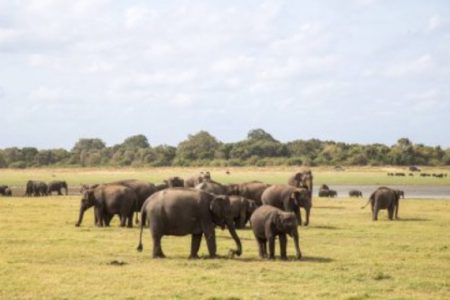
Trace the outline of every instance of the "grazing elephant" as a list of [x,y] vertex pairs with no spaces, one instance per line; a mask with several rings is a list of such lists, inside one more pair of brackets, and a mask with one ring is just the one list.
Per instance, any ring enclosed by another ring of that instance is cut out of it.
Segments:
[[112,218],[115,214],[118,214],[120,219],[120,226],[123,227],[127,224],[128,227],[132,227],[132,219],[135,205],[137,200],[136,193],[131,189],[122,185],[112,185],[109,184],[105,185],[100,185],[93,189],[86,190],[84,193],[80,203],[80,209],[78,222],[76,224],[77,227],[81,225],[84,213],[88,209],[93,206],[95,207],[95,212],[97,221],[96,225],[100,227],[109,226]]
[[361,191],[357,190],[350,190],[349,193],[349,197],[363,197],[363,195]]
[[369,203],[371,204],[372,214],[372,218],[375,222],[378,218],[378,213],[380,209],[388,209],[388,219],[392,220],[395,213],[395,218],[398,219],[398,215],[399,203],[400,196],[398,190],[391,189],[386,187],[381,187],[374,191],[371,195],[367,203],[361,208],[365,208]]
[[6,185],[0,185],[0,194],[6,196],[12,196],[12,192],[10,188]]
[[205,172],[200,172],[200,174],[189,178],[184,181],[184,187],[191,187],[193,188],[199,184],[206,181],[206,182],[211,180],[211,177],[209,171]]
[[61,190],[64,189],[65,191],[65,195],[68,195],[68,186],[66,182],[67,181],[50,181],[47,188],[47,194],[50,195],[55,191],[58,195],[62,195],[62,194]]
[[288,180],[288,184],[292,186],[297,187],[307,188],[310,193],[311,199],[312,202],[313,184],[313,176],[311,171],[310,170],[306,170],[304,171],[295,173],[295,174],[291,176]]
[[304,224],[306,227],[309,223],[309,221],[311,206],[309,190],[305,188],[298,188],[288,185],[273,185],[266,189],[262,195],[261,198],[263,204],[270,205],[289,212],[294,212],[297,218],[298,224],[301,225],[302,223],[301,218],[300,207],[304,208],[306,212],[306,220]]
[[293,238],[296,252],[296,258],[300,260],[302,256],[299,245],[299,238],[297,228],[298,224],[295,214],[290,212],[285,212],[278,208],[268,205],[264,205],[255,210],[251,217],[252,230],[258,243],[259,251],[259,256],[262,258],[267,258],[267,240],[269,244],[269,259],[275,259],[275,239],[278,235],[280,243],[280,251],[281,259],[287,259],[287,243],[286,234],[290,235]]
[[247,199],[241,196],[233,195],[229,197],[231,208],[232,217],[234,221],[236,228],[244,228],[246,223],[247,223],[251,216],[258,206],[257,206],[255,200]]
[[237,246],[237,250],[232,250],[232,254],[241,255],[242,251],[241,242],[236,232],[231,214],[230,200],[225,196],[218,196],[200,190],[181,188],[173,188],[157,192],[147,199],[141,211],[142,217],[140,225],[141,226],[139,243],[137,250],[141,252],[143,248],[142,239],[143,228],[147,218],[149,219],[149,224],[150,230],[153,240],[153,258],[161,258],[165,257],[161,247],[161,238],[165,235],[169,235],[182,236],[190,234],[192,235],[191,249],[190,258],[198,258],[198,252],[203,234],[206,240],[210,257],[216,257],[216,251],[215,226],[220,226],[223,230],[226,225]]
[[239,185],[233,184],[227,185],[223,185],[219,183],[212,180],[208,181],[205,181],[195,186],[195,189],[201,190],[218,195],[238,195],[239,193]]
[[26,189],[25,194],[27,196],[46,196],[48,187],[46,183],[41,181],[35,181],[29,180],[26,185]]
[[248,199],[254,200],[258,206],[262,205],[261,197],[263,193],[270,185],[257,181],[253,181],[251,182],[243,183],[239,185],[238,190],[239,188],[239,195]]
[[171,177],[166,180],[163,181],[163,185],[164,184],[168,185],[166,186],[171,188],[176,187],[184,187],[184,181],[181,177],[175,176],[173,177]]

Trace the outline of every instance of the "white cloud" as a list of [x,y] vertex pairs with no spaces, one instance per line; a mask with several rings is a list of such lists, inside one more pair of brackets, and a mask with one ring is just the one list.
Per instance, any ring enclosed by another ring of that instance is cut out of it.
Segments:
[[414,60],[400,63],[393,64],[386,69],[385,75],[389,77],[401,77],[415,75],[419,74],[423,74],[432,70],[435,65],[432,56],[429,54],[425,54]]
[[41,86],[31,91],[29,96],[33,101],[46,103],[51,102],[56,102],[62,100],[63,96],[63,93],[61,89],[55,88],[51,88],[43,86]]
[[429,18],[428,25],[428,31],[432,32],[437,30],[443,27],[444,23],[443,19],[438,15],[433,15],[433,16]]

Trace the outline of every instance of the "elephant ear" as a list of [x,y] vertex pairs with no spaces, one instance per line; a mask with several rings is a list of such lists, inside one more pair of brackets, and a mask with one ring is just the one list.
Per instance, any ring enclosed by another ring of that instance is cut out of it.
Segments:
[[273,225],[277,230],[282,232],[284,228],[283,229],[283,225],[282,216],[278,213],[273,213],[272,216],[271,220]]
[[215,197],[211,200],[210,205],[210,210],[214,217],[220,220],[224,220],[225,218],[225,205],[226,199],[225,199],[221,197]]

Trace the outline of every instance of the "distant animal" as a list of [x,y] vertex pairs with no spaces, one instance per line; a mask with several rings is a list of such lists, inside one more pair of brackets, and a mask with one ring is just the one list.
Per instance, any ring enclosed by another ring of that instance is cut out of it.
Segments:
[[176,187],[183,187],[185,183],[183,179],[181,177],[175,176],[173,177],[171,177],[163,181],[163,183],[167,185],[167,187],[171,187],[169,188]]
[[136,206],[137,198],[136,194],[131,188],[121,185],[104,184],[106,185],[100,185],[94,188],[84,191],[83,196],[80,202],[80,208],[79,217],[76,225],[77,227],[81,225],[85,211],[91,207],[95,206],[95,216],[97,220],[96,225],[100,227],[109,226],[110,222],[114,215],[119,215],[121,227],[127,226],[132,228],[133,224],[132,220],[135,204]]
[[419,167],[415,166],[410,166],[409,169],[409,171],[414,172],[420,172],[421,171]]
[[405,173],[401,172],[397,172],[396,174],[395,172],[395,176],[405,176]]
[[35,197],[42,196],[47,196],[47,191],[48,187],[46,183],[41,181],[37,181],[29,180],[26,184],[26,188],[25,195],[28,196],[37,196]]
[[294,212],[297,218],[298,224],[302,226],[300,207],[304,207],[306,214],[306,220],[304,224],[306,227],[309,223],[310,218],[311,202],[308,188],[299,188],[288,185],[272,185],[265,190],[261,196],[261,200],[263,204],[270,205],[289,212]]
[[[297,229],[298,223],[295,214],[291,212],[286,212],[276,207],[268,205],[264,205],[255,210],[251,217],[252,229],[258,244],[259,252],[259,257],[264,258],[275,259],[275,239],[278,235],[280,244],[280,253],[281,259],[287,259],[287,243],[286,234],[290,235],[293,239],[296,252],[296,258],[301,259],[302,255],[299,244],[299,238]],[[269,245],[269,255],[267,252],[267,241]]]
[[215,227],[218,226],[222,228],[228,227],[229,232],[236,244],[238,250],[231,250],[231,254],[241,255],[242,251],[241,242],[236,232],[231,213],[230,200],[225,196],[218,196],[199,190],[184,188],[172,188],[157,192],[148,198],[144,204],[141,211],[140,236],[137,250],[141,252],[143,248],[142,239],[143,229],[148,217],[150,230],[153,240],[153,258],[161,258],[165,257],[161,245],[162,236],[169,235],[182,236],[190,234],[192,235],[191,249],[190,258],[198,258],[198,252],[203,234],[205,237],[210,257],[216,257],[216,248]]
[[12,196],[12,192],[8,185],[0,185],[0,194],[6,196]]
[[319,197],[328,197],[332,198],[337,197],[337,191],[330,189],[327,185],[323,184],[320,188],[318,193]]
[[394,176],[394,173],[390,172],[389,173],[388,171],[387,176]]
[[65,195],[68,195],[68,186],[66,182],[67,181],[52,181],[48,183],[47,192],[48,196],[52,194],[52,192],[57,192],[58,195],[62,195],[62,194],[61,190],[64,189],[65,193]]
[[400,194],[398,190],[391,189],[387,187],[380,187],[371,194],[367,203],[361,208],[365,208],[369,203],[371,204],[372,214],[372,218],[375,222],[378,218],[378,213],[380,209],[388,209],[388,217],[391,221],[394,216],[398,220],[398,215]]
[[415,175],[412,173],[407,174],[411,177],[413,177]]
[[363,195],[361,191],[357,190],[350,190],[349,193],[349,197],[363,197]]

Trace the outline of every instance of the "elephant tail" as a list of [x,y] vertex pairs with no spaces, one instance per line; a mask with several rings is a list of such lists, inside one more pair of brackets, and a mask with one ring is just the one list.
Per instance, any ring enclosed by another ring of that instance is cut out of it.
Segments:
[[363,209],[370,203],[372,203],[370,202],[374,199],[375,195],[375,191],[374,193],[372,193],[367,202],[365,205],[360,208]]
[[143,231],[146,221],[146,216],[147,214],[145,209],[144,207],[146,206],[143,206],[141,210],[140,230],[139,245],[138,243],[137,251],[142,252],[143,250],[143,246],[142,239]]
[[371,199],[369,199],[365,205],[361,206],[361,209],[363,209],[370,203]]

